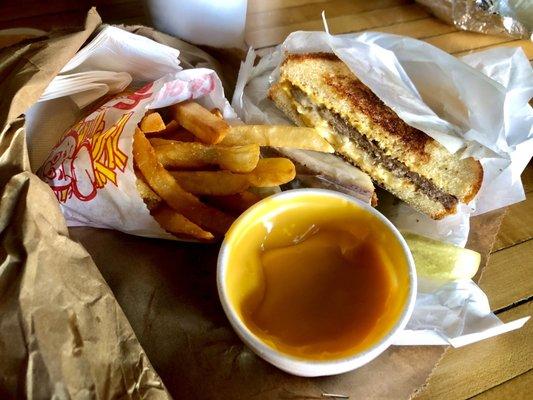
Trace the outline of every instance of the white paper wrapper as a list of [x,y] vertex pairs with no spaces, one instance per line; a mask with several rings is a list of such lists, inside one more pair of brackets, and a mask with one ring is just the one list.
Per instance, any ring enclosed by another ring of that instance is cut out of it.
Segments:
[[[163,107],[193,98],[208,108],[218,107],[228,121],[236,120],[236,115],[225,98],[221,82],[213,70],[202,68],[183,70],[179,67],[178,51],[145,38],[108,26],[90,43],[79,52],[62,70],[65,74],[55,78],[46,90],[38,107],[29,113],[28,124],[30,138],[56,102],[75,104],[72,108],[72,114],[78,113],[81,106],[91,103],[105,94],[112,94],[121,91],[132,81],[137,85],[137,90],[118,95],[96,109],[67,130],[44,161],[38,172],[40,177],[50,185],[57,197],[69,226],[89,226],[113,229],[141,236],[173,239],[174,237],[165,232],[150,215],[136,188],[136,179],[133,168],[132,145],[135,128],[148,109]],[[61,107],[61,113],[68,112],[68,107]]]
[[[533,72],[526,57],[520,48],[495,49],[464,57],[462,61],[424,42],[402,36],[372,32],[334,36],[321,32],[294,32],[276,50],[261,59],[257,66],[253,67],[254,54],[250,53],[241,69],[232,103],[239,116],[247,123],[289,123],[266,97],[268,88],[278,77],[278,67],[284,52],[300,53],[321,51],[333,52],[387,105],[393,109],[406,123],[425,132],[452,152],[460,151],[463,156],[472,155],[479,159],[484,169],[484,180],[476,199],[467,206],[460,208],[456,216],[439,221],[432,221],[406,207],[401,217],[403,222],[407,213],[414,213],[408,220],[420,222],[422,233],[430,230],[447,233],[432,236],[464,246],[468,235],[468,215],[485,213],[526,199],[519,176],[533,154],[533,111],[527,102],[533,95]],[[401,221],[399,227],[418,231],[416,225],[404,227]]]
[[[254,68],[255,55],[252,49],[241,67],[232,104],[241,119],[246,123],[290,123],[266,96],[270,85],[278,79],[278,68],[284,53],[333,52],[387,105],[393,109],[406,123],[425,132],[452,152],[480,159],[484,169],[484,180],[476,199],[469,204],[460,206],[456,215],[435,222],[402,203],[394,205],[384,199],[381,209],[398,228],[464,246],[468,237],[470,215],[487,212],[525,199],[520,177],[533,153],[533,112],[527,101],[533,96],[533,72],[522,50],[510,48],[489,50],[464,57],[462,61],[424,42],[401,36],[372,32],[334,36],[324,32],[293,32],[280,47],[263,57]],[[491,311],[486,295],[471,280],[454,282],[428,282],[420,286],[414,314],[404,334],[398,337],[397,344],[449,344],[459,346],[523,326],[523,320],[504,325]]]
[[481,289],[472,280],[464,280],[444,282],[433,281],[419,278],[417,297],[413,314],[405,329],[395,338],[394,345],[445,345],[449,344],[455,347],[459,347],[510,331],[521,327],[529,320],[529,316],[505,324],[491,311],[488,299]]

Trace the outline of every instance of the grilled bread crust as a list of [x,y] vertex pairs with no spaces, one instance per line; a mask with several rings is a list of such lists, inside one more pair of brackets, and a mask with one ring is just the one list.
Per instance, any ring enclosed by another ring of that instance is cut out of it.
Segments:
[[[423,132],[406,124],[348,69],[346,65],[334,55],[329,53],[288,54],[281,67],[279,82],[289,82],[304,92],[314,103],[332,110],[338,114],[368,139],[375,142],[386,154],[395,158],[404,164],[412,171],[428,179],[440,189],[454,196],[463,203],[468,203],[477,193],[482,183],[483,171],[480,163],[472,158],[461,159],[456,155],[450,153],[441,145]],[[406,193],[399,198],[406,199]],[[271,96],[275,97],[272,92],[277,90],[272,88]],[[389,188],[390,184],[384,183],[385,187]]]
[[[455,208],[450,210],[446,210],[441,203],[430,198],[422,192],[416,189],[415,185],[406,179],[399,178],[389,171],[381,166],[375,164],[365,151],[358,147],[357,143],[350,142],[342,146],[336,146],[336,153],[370,175],[378,185],[386,189],[396,196],[411,204],[414,208],[421,212],[426,214],[435,219],[440,219],[447,215],[455,212]],[[275,84],[270,88],[269,96],[279,109],[297,125],[302,126],[306,126],[301,114],[297,111],[291,98],[280,84]]]

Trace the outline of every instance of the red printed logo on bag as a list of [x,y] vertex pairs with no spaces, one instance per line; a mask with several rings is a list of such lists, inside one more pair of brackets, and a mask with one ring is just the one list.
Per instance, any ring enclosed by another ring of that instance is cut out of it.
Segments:
[[89,120],[84,119],[70,129],[52,151],[50,155],[41,168],[38,173],[43,180],[49,184],[59,201],[63,203],[73,196],[82,201],[88,201],[96,197],[97,191],[109,182],[117,186],[117,170],[123,172],[125,168],[128,157],[119,147],[119,139],[126,123],[133,113],[124,114],[115,124],[105,131],[105,118],[106,108],[96,113],[94,118]]
[[136,107],[141,101],[150,97],[153,84],[150,83],[133,93],[128,93],[109,101],[72,127],[62,138],[37,173],[52,189],[60,202],[64,203],[73,196],[82,201],[90,201],[96,196],[97,191],[109,183],[117,186],[117,172],[124,172],[127,164],[128,157],[119,147],[119,140],[126,124],[133,114],[133,111],[122,115],[112,126],[106,129],[105,115],[109,109],[130,110]]

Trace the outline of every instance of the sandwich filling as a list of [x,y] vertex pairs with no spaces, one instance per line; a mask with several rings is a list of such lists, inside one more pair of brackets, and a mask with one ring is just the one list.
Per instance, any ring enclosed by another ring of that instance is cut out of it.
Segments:
[[[414,184],[417,189],[431,199],[440,203],[447,210],[454,209],[458,202],[456,197],[444,191],[438,187],[430,180],[411,170],[404,164],[400,161],[386,154],[374,141],[370,140],[349,123],[341,116],[325,107],[316,104],[299,88],[287,82],[283,82],[283,88],[293,101],[295,106],[300,114],[314,115],[324,121],[337,133],[348,138],[362,150],[369,155],[374,163],[382,166],[399,178],[406,179]],[[354,163],[341,154],[338,154],[349,162]]]

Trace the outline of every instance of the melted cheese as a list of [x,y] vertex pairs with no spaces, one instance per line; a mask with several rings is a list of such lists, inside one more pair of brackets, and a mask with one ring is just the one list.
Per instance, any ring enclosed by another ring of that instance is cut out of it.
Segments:
[[313,195],[303,195],[276,203],[276,199],[269,199],[256,208],[230,230],[226,238],[229,248],[227,285],[231,300],[245,325],[266,344],[287,354],[308,359],[332,359],[349,355],[364,350],[380,339],[397,320],[407,294],[407,268],[401,248],[392,235],[376,217],[342,198]]

